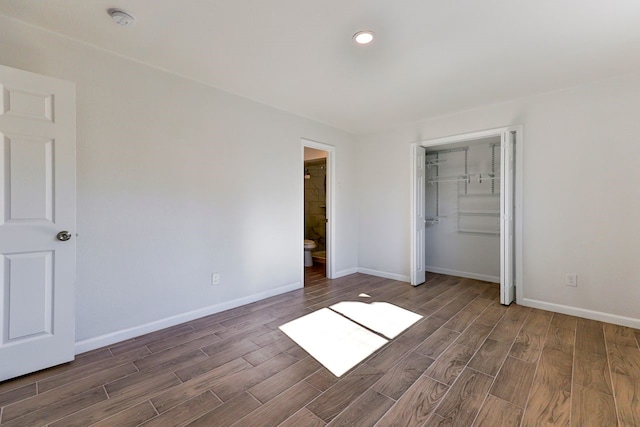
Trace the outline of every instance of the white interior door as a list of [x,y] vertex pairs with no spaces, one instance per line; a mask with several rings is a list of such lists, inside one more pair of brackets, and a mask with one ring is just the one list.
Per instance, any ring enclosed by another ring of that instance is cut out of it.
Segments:
[[507,305],[514,301],[515,293],[514,273],[515,269],[514,262],[515,260],[514,253],[514,169],[515,157],[514,152],[516,140],[516,131],[510,129],[502,133],[501,142],[501,151],[502,155],[501,168],[501,204],[500,208],[501,212],[500,234],[501,242],[500,247],[501,255],[500,259],[501,267],[500,283],[501,287],[501,303]]
[[0,67],[0,381],[69,361],[74,359],[75,321],[74,303],[76,202],[75,194],[75,84],[7,67]]
[[425,282],[425,190],[426,168],[426,157],[425,148],[416,144],[412,148],[412,166],[413,170],[412,177],[412,199],[415,203],[412,207],[411,244],[412,251],[411,258],[411,285],[416,286]]

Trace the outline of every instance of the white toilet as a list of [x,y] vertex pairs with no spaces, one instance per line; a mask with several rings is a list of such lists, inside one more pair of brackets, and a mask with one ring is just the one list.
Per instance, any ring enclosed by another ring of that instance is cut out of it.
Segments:
[[313,266],[313,262],[311,252],[311,250],[316,248],[316,243],[312,240],[305,239],[303,247],[304,247],[304,265],[305,267],[309,267]]

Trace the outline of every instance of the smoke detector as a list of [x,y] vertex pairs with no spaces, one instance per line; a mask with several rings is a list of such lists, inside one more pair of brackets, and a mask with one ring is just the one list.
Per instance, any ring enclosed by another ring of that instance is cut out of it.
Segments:
[[125,27],[131,26],[135,24],[136,18],[131,14],[120,9],[109,9],[108,12],[111,17],[116,24]]

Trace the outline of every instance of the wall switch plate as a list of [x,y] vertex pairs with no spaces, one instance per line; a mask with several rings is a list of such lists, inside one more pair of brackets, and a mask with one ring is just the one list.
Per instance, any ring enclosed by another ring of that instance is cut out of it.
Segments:
[[219,273],[212,273],[211,279],[211,283],[212,285],[216,285],[220,284],[221,280],[221,277]]
[[577,274],[575,273],[567,273],[566,276],[565,284],[566,286],[577,287]]

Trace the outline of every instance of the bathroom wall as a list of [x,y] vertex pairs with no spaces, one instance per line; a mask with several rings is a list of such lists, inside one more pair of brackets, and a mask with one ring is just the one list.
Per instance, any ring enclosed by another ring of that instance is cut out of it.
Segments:
[[305,216],[305,239],[315,240],[317,247],[312,252],[326,251],[326,158],[305,162],[305,170],[311,177],[304,180]]

